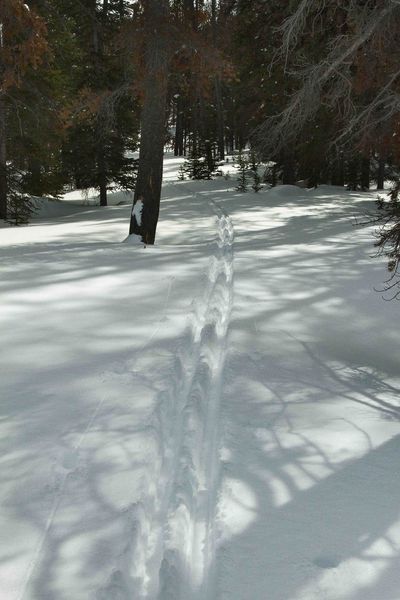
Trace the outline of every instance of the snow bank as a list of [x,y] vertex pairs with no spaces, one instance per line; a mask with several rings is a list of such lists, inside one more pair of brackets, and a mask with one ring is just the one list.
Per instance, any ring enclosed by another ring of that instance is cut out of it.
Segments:
[[[61,196],[61,200],[66,203],[73,204],[80,206],[98,206],[100,203],[100,198],[98,188],[91,188],[84,190],[76,190],[66,193]],[[107,192],[107,202],[109,206],[114,206],[124,204],[131,204],[133,200],[133,192],[111,187]]]
[[36,209],[33,218],[45,219],[61,217],[70,215],[76,212],[77,208],[73,206],[67,205],[61,201],[56,199],[46,198],[42,198],[34,197],[33,202]]

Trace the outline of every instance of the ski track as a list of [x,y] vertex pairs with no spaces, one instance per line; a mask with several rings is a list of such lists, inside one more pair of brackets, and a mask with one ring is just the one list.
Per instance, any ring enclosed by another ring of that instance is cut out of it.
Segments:
[[[29,584],[35,573],[40,563],[40,558],[49,533],[53,525],[54,520],[63,499],[69,477],[77,467],[79,462],[79,450],[83,446],[88,433],[89,433],[97,419],[103,407],[106,398],[102,397],[98,402],[93,411],[86,427],[82,433],[78,442],[71,450],[72,461],[74,465],[71,469],[66,468],[57,487],[46,522],[42,535],[40,537],[32,558],[29,564],[18,595],[18,600],[23,600],[25,599]],[[157,334],[161,328],[167,309],[170,299],[171,292],[174,281],[174,276],[169,282],[163,310],[160,318],[157,323],[153,332],[139,351],[141,352],[146,349],[152,340]],[[119,580],[119,571],[116,571],[117,575],[114,573],[111,579],[111,588],[115,587],[115,580]],[[136,530],[136,521],[134,518],[134,530]],[[119,596],[115,595],[115,600],[118,600]],[[124,600],[127,595],[120,597]],[[137,512],[137,507],[135,507],[135,516]],[[121,587],[125,588],[128,586],[124,585]],[[131,594],[128,598],[132,598]],[[101,598],[101,591],[99,597]]]
[[157,481],[150,484],[157,490],[132,508],[129,538],[117,569],[113,572],[106,586],[95,597],[102,600],[112,597],[121,600],[198,600],[214,596],[215,582],[215,549],[218,532],[216,515],[220,474],[219,445],[219,412],[227,336],[233,299],[233,252],[234,232],[232,222],[216,202],[211,200],[210,204],[216,217],[217,238],[210,257],[204,294],[201,299],[195,301],[186,338],[177,352],[169,389],[159,393],[152,423],[159,440],[159,460]]
[[92,428],[102,409],[105,399],[103,396],[98,402],[94,410],[91,415],[87,425],[82,433],[78,442],[71,450],[72,467],[65,466],[65,471],[56,489],[52,504],[44,529],[34,552],[23,580],[21,588],[18,596],[18,600],[24,600],[28,589],[29,584],[35,573],[40,563],[40,558],[50,531],[51,531],[56,514],[63,499],[68,480],[72,472],[77,468],[79,461],[79,451],[85,441],[87,435]]
[[173,438],[175,442],[171,464],[167,471],[169,479],[161,513],[160,525],[163,531],[163,548],[158,576],[158,600],[204,598],[214,586],[214,563],[217,528],[215,516],[219,483],[219,426],[218,422],[223,370],[226,352],[226,342],[233,297],[233,246],[234,234],[231,220],[214,201],[210,201],[216,215],[218,238],[209,264],[205,296],[195,312],[191,328],[191,357],[188,365],[181,359],[177,374],[183,374],[183,385],[177,399],[178,417],[175,421]]

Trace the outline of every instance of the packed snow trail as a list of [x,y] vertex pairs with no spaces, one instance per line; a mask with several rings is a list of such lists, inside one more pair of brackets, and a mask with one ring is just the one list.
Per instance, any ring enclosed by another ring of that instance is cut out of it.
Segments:
[[166,537],[160,570],[159,599],[170,598],[177,599],[214,597],[213,567],[215,562],[216,516],[216,507],[219,482],[219,417],[224,365],[226,356],[227,336],[233,300],[233,252],[234,234],[231,220],[216,203],[211,202],[217,217],[218,241],[210,259],[205,296],[201,305],[196,307],[191,331],[192,349],[192,362],[184,371],[189,374],[184,386],[183,394],[179,401],[181,417],[177,422],[177,444],[171,474],[171,493],[166,495],[166,522],[162,524]]
[[[231,220],[217,204],[211,201],[211,205],[216,216],[217,239],[211,246],[212,250],[206,275],[204,294],[195,300],[185,343],[180,348],[175,359],[172,386],[161,393],[157,403],[154,419],[158,439],[164,440],[159,449],[161,459],[154,497],[150,502],[142,503],[135,510],[136,521],[134,546],[130,551],[131,566],[125,563],[126,572],[119,577],[120,582],[135,581],[134,585],[120,584],[118,588],[126,598],[159,598],[159,600],[213,597],[216,525],[215,515],[219,482],[219,409],[228,329],[233,299],[233,250],[234,234]],[[104,600],[115,588],[115,571],[109,585],[103,592]]]

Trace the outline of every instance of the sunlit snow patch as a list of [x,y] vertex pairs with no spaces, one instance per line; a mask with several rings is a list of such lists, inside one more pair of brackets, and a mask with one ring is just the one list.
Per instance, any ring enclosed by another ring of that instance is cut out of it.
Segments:
[[142,221],[143,201],[139,199],[135,203],[132,209],[132,215],[136,220],[138,226],[141,226]]

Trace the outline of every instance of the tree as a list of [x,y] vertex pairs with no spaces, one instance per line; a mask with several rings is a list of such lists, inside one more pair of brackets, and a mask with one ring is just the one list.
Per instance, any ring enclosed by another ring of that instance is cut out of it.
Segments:
[[143,105],[141,119],[141,132],[138,173],[134,199],[134,204],[139,201],[143,203],[142,215],[139,224],[133,210],[132,212],[129,233],[139,235],[145,244],[154,244],[159,213],[160,199],[162,182],[167,100],[169,53],[169,37],[168,33],[169,15],[169,0],[147,0],[144,4],[145,34],[145,75],[143,87]]
[[248,166],[249,168],[247,156],[242,155],[244,154],[240,150],[238,158],[238,168],[239,168],[237,180],[237,185],[236,190],[240,192],[246,192],[248,185]]
[[62,154],[64,174],[79,188],[95,187],[99,189],[100,205],[107,206],[107,190],[110,182],[116,182],[125,188],[133,189],[135,182],[135,162],[128,156],[137,148],[138,132],[138,106],[136,94],[132,92],[135,71],[134,58],[130,48],[124,48],[124,27],[131,23],[132,14],[126,1],[104,0],[100,2],[92,0],[86,3],[75,2],[63,9],[70,19],[79,56],[73,77],[72,85],[75,93],[71,96],[65,115],[66,132]]
[[215,159],[223,159],[225,154],[225,123],[224,90],[228,81],[232,78],[232,67],[230,62],[223,57],[228,55],[227,48],[226,18],[222,19],[222,7],[224,3],[189,0],[176,0],[172,5],[172,13],[177,34],[171,66],[170,93],[170,103],[172,107],[171,127],[174,131],[174,150],[176,155],[185,155],[193,151],[205,158],[211,173]]
[[7,176],[7,121],[8,113],[12,108],[9,103],[10,91],[21,86],[26,71],[30,68],[37,68],[47,51],[46,28],[44,21],[37,13],[21,0],[2,0],[0,7],[0,218],[7,219],[7,197],[8,193]]
[[305,127],[316,119],[322,108],[332,112],[336,126],[330,133],[329,142],[340,146],[355,147],[369,157],[371,145],[382,133],[392,126],[400,110],[400,104],[398,91],[400,76],[398,65],[399,54],[396,41],[400,26],[400,4],[391,0],[345,0],[338,4],[336,0],[327,0],[322,3],[315,0],[301,1],[281,25],[281,39],[280,61],[297,81],[297,88],[279,112],[266,118],[257,131],[255,139],[264,152],[296,143],[302,136]]

